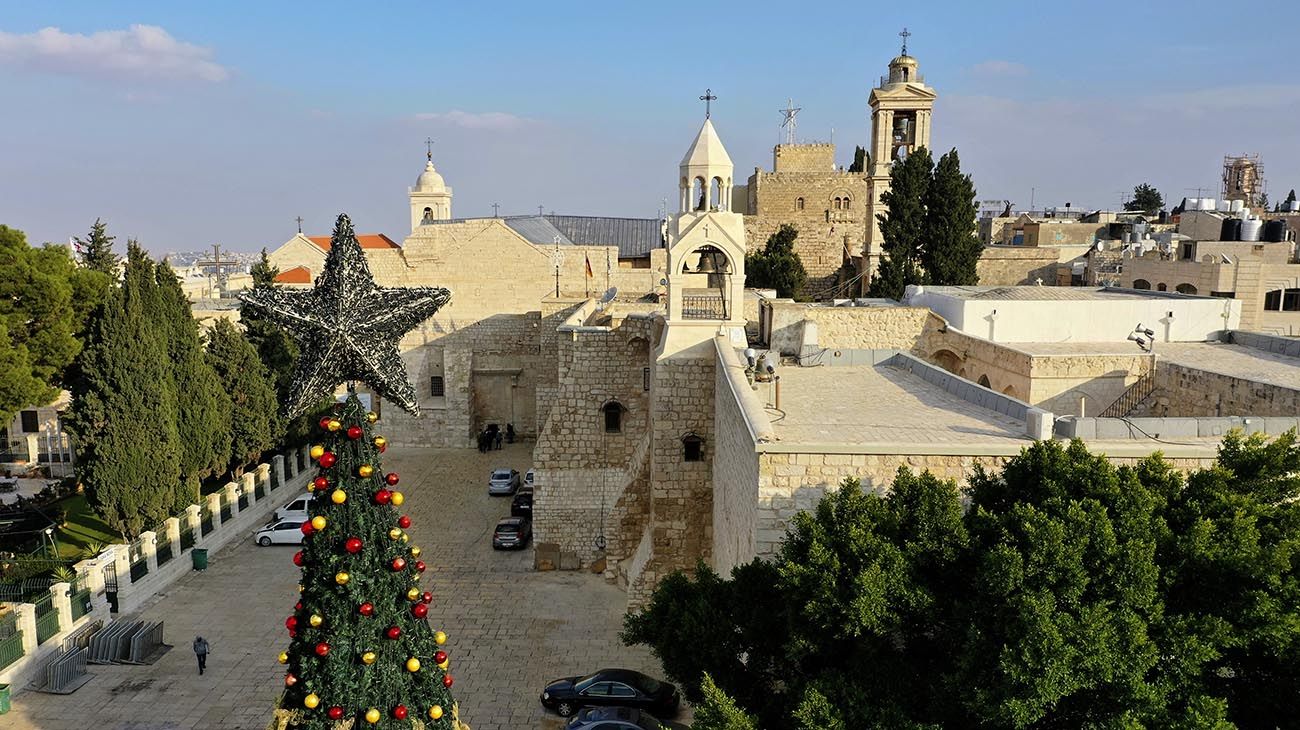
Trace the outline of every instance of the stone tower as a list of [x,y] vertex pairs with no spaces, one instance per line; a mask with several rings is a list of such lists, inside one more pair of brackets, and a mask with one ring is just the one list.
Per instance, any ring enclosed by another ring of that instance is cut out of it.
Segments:
[[435,170],[429,151],[425,168],[408,194],[410,203],[412,232],[415,232],[423,223],[440,220],[450,220],[451,214],[452,187],[446,185],[442,176]]
[[907,54],[905,44],[902,53],[890,62],[888,77],[881,77],[879,86],[872,90],[869,99],[872,121],[870,156],[866,247],[862,262],[867,275],[875,272],[881,252],[882,239],[877,215],[886,212],[880,196],[889,189],[891,166],[919,147],[931,148],[931,115],[937,92],[925,84],[923,76],[919,73],[917,59]]

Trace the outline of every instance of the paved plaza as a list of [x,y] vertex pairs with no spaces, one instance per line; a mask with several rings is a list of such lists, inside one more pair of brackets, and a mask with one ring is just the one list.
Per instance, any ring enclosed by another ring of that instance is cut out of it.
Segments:
[[[422,557],[430,566],[424,585],[435,593],[430,620],[449,634],[448,648],[461,717],[476,730],[561,727],[560,718],[541,709],[537,694],[547,680],[609,666],[623,666],[663,677],[658,661],[644,648],[624,648],[617,638],[627,596],[589,572],[533,572],[530,551],[504,553],[491,550],[490,539],[495,520],[509,513],[509,500],[486,495],[486,479],[491,467],[508,466],[523,472],[529,467],[531,443],[484,454],[469,450],[392,448],[383,466],[400,474],[414,542],[424,549]],[[265,728],[281,687],[283,672],[275,657],[289,642],[282,624],[294,603],[299,572],[289,560],[296,548],[288,546],[258,547],[246,538],[216,553],[207,572],[189,574],[140,611],[143,618],[165,621],[166,641],[176,647],[151,666],[91,666],[95,679],[70,696],[47,695],[28,691],[15,695],[13,710],[0,721],[7,730],[151,730]],[[199,677],[189,643],[199,633],[213,645],[206,675]]]

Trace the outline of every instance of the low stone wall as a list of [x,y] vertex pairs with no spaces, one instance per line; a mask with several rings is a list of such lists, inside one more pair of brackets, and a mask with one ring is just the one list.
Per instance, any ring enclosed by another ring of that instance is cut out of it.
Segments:
[[826,350],[845,349],[866,350],[912,350],[928,330],[940,326],[941,322],[927,308],[895,306],[827,306],[796,302],[785,298],[761,301],[764,310],[764,337],[769,350],[785,355],[800,355],[806,344],[815,343],[814,348]]
[[1300,358],[1300,338],[1284,337],[1262,333],[1241,331],[1234,330],[1229,333],[1229,340],[1234,344],[1249,347],[1292,357]]
[[1161,363],[1156,370],[1154,393],[1149,400],[1151,415],[1162,417],[1253,416],[1293,416],[1300,413],[1300,390],[1255,381],[1194,368],[1174,363]]
[[744,372],[744,368],[729,343],[719,338],[716,342],[719,358],[715,381],[715,447],[713,453],[713,568],[726,576],[733,568],[751,559],[757,554],[755,541],[758,515],[756,509],[762,484],[756,447],[759,442],[772,440],[770,421]]
[[1240,429],[1248,433],[1261,433],[1275,437],[1300,426],[1300,419],[1295,416],[1261,416],[1257,417],[1144,417],[1122,418],[1087,418],[1067,417],[1056,420],[1055,434],[1062,438],[1081,438],[1087,440],[1136,440],[1192,438],[1220,438],[1233,429]]

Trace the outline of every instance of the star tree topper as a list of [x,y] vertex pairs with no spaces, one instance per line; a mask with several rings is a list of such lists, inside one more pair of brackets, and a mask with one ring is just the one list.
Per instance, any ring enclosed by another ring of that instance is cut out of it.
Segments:
[[323,398],[332,396],[338,384],[353,380],[366,383],[376,393],[413,414],[418,413],[416,395],[398,351],[399,340],[447,304],[452,292],[442,287],[392,288],[377,287],[347,214],[338,217],[324,266],[312,290],[291,290],[272,287],[258,287],[239,295],[243,302],[286,329],[301,347],[287,403],[281,404],[288,418],[299,415]]

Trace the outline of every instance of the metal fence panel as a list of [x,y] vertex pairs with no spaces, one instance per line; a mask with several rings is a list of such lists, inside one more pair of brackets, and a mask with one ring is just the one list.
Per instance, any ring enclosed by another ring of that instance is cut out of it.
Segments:
[[231,502],[229,500],[227,495],[223,493],[220,503],[220,518],[222,522],[226,522],[232,519],[232,515],[233,515]]
[[104,624],[103,620],[94,620],[85,624],[63,640],[62,647],[64,651],[71,649],[88,647],[94,635],[102,629]]
[[24,656],[22,636],[21,631],[16,631],[15,633],[0,640],[0,671]]
[[174,556],[173,545],[170,540],[160,540],[156,548],[156,556],[157,564],[160,566],[171,560]]
[[182,552],[193,547],[195,543],[194,530],[190,527],[188,519],[182,523],[180,534],[180,548]]
[[135,583],[144,578],[148,572],[148,564],[146,559],[140,559],[131,563],[130,568],[130,574],[131,582]]
[[83,648],[64,649],[46,664],[45,673],[45,682],[40,690],[55,693],[67,693],[85,683],[87,659],[87,650]]
[[59,616],[57,611],[52,611],[42,616],[38,615],[36,619],[37,637],[37,644],[41,645],[50,638],[59,633],[61,626]]
[[71,608],[72,617],[74,621],[84,616],[90,612],[92,607],[91,591],[88,589],[83,589],[78,591],[73,591],[70,596]]
[[249,505],[249,501],[248,496],[245,492],[241,492],[238,497],[238,501],[237,501],[240,511],[246,510]]
[[213,531],[213,514],[206,500],[201,509],[200,536],[206,536]]

